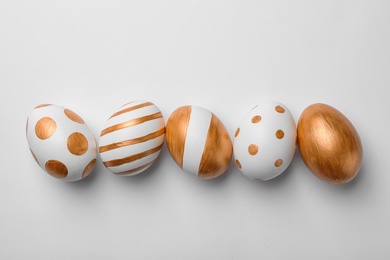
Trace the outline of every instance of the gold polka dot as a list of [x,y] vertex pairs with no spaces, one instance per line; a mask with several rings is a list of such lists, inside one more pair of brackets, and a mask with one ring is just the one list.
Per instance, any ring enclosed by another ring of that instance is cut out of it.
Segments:
[[43,140],[47,139],[53,135],[56,130],[56,122],[52,119],[49,117],[44,117],[39,120],[35,126],[35,132],[38,138],[42,140]]
[[36,156],[32,150],[30,148],[30,151],[35,161],[39,164],[38,160]]
[[249,154],[254,155],[256,155],[258,152],[258,146],[256,144],[252,144],[248,146],[248,150]]
[[281,106],[279,105],[275,107],[276,112],[280,113],[284,113],[285,111],[285,109]]
[[253,117],[251,121],[253,122],[251,123],[259,123],[261,120],[261,116],[257,115]]
[[240,128],[237,128],[236,132],[235,133],[235,137],[237,137],[238,136],[240,132]]
[[46,171],[51,175],[57,178],[63,178],[67,177],[68,173],[68,169],[67,169],[66,165],[61,162],[57,160],[50,160],[46,162],[45,167]]
[[275,161],[275,167],[279,167],[283,164],[283,160],[281,159],[279,159]]
[[90,162],[85,168],[82,174],[82,178],[84,178],[88,176],[92,171],[95,166],[96,162],[96,159],[91,160]]
[[67,109],[65,109],[64,112],[67,117],[71,120],[77,123],[83,124],[85,123],[81,117],[71,110]]
[[235,162],[238,168],[241,169],[242,167],[241,162],[240,164],[239,160],[236,159]]
[[53,104],[42,104],[37,106],[33,109],[35,109],[40,108],[48,106],[51,106]]
[[283,130],[280,129],[276,131],[276,134],[275,134],[278,139],[282,139],[284,137],[284,133]]
[[67,147],[69,151],[70,152],[75,155],[82,155],[87,151],[88,147],[88,141],[86,137],[82,134],[78,132],[77,132],[70,134],[67,140]]

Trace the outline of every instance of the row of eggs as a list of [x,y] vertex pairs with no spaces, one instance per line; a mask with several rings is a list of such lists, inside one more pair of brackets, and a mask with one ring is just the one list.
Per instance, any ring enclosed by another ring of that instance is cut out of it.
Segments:
[[185,106],[177,108],[170,116],[165,126],[161,111],[152,102],[134,101],[121,106],[107,121],[100,135],[98,145],[92,133],[81,117],[71,110],[57,105],[45,104],[35,107],[27,119],[26,130],[27,140],[33,157],[40,167],[52,176],[69,181],[79,180],[89,175],[95,166],[98,152],[105,167],[116,175],[133,176],[146,170],[157,158],[162,148],[165,139],[169,151],[174,160],[184,171],[204,179],[210,179],[220,176],[228,168],[233,154],[236,165],[245,176],[251,179],[265,181],[276,177],[286,170],[293,158],[297,143],[302,158],[307,167],[320,179],[333,184],[342,184],[351,181],[358,173],[362,160],[362,145],[358,134],[351,122],[339,111],[327,104],[313,104],[306,108],[300,116],[297,128],[289,109],[282,104],[274,101],[260,104],[252,109],[244,116],[235,132],[233,144],[224,125],[216,115],[206,109],[195,106]]

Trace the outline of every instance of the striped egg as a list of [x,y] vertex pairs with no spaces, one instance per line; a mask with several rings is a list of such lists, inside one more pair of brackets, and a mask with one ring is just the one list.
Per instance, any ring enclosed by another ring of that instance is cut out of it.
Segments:
[[101,132],[99,143],[99,152],[103,163],[113,174],[131,176],[136,175],[147,169],[157,158],[163,145],[165,133],[165,129],[164,120],[161,112],[153,103],[144,101],[133,101],[123,106],[110,117],[106,123],[104,128]]
[[236,165],[245,176],[251,179],[262,181],[273,179],[285,171],[292,160],[296,149],[296,125],[291,113],[284,105],[278,102],[273,101],[269,102],[265,102],[255,107],[244,116],[235,133],[233,148]]
[[175,110],[171,115],[166,125],[167,145],[169,151],[176,163],[185,171],[204,179],[211,179],[219,176],[227,169],[232,157],[232,145],[230,137],[222,122],[211,112],[205,109],[195,106],[184,106]]
[[97,149],[95,138],[87,125],[81,117],[71,110],[60,106],[49,104],[43,104],[34,108],[27,119],[26,128],[26,136],[32,156],[42,169],[54,177],[68,181],[76,181],[87,177],[92,171],[96,163]]

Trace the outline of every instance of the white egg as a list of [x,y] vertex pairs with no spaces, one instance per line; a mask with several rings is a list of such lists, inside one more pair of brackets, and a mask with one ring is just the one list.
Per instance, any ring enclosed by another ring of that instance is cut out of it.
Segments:
[[272,179],[276,177],[286,170],[293,158],[296,148],[296,125],[290,111],[282,104],[274,101],[261,104],[253,108],[241,121],[236,131],[234,139],[233,149],[236,165],[245,176],[251,179],[264,181]]
[[133,101],[121,107],[110,117],[101,133],[99,141],[99,153],[104,165],[113,173],[119,175],[133,176],[142,172],[148,168],[157,158],[163,145],[165,133],[165,125],[162,113],[153,103],[144,101]]
[[26,128],[26,135],[30,150],[34,158],[41,168],[52,176],[69,181],[75,181],[84,178],[90,174],[96,164],[97,148],[95,139],[91,131],[82,118],[72,111],[60,106],[49,104],[45,104],[35,107],[27,119]]

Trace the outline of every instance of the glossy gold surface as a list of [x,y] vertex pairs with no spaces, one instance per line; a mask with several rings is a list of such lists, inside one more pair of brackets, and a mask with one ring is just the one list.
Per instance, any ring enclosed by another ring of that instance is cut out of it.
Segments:
[[232,144],[229,135],[222,122],[213,114],[211,120],[205,145],[201,160],[199,167],[198,176],[204,179],[209,179],[214,178],[219,176],[225,172],[229,165],[232,155]]
[[167,122],[166,127],[166,141],[168,149],[175,162],[182,168],[183,166],[183,159],[184,149],[188,126],[192,109],[191,110],[191,106],[185,106],[178,108],[172,113]]
[[254,144],[252,144],[248,146],[248,153],[251,155],[256,155],[258,152],[258,145]]
[[67,117],[71,120],[77,123],[83,124],[85,123],[83,119],[78,115],[76,113],[69,109],[64,109],[64,112]]
[[78,156],[83,155],[88,149],[88,141],[86,137],[82,134],[78,132],[77,132],[70,134],[67,140],[67,148],[69,151],[71,153]]
[[56,122],[51,118],[49,117],[43,117],[36,123],[35,127],[35,131],[36,135],[39,139],[43,140],[47,139],[53,135],[57,128]]
[[301,156],[305,164],[316,176],[322,180],[332,184],[342,184],[351,181],[357,174],[361,166],[363,153],[360,137],[351,122],[340,112],[336,109],[326,104],[313,104],[305,109],[302,113],[298,122],[298,145]]
[[53,176],[57,178],[66,178],[68,174],[68,170],[65,164],[57,160],[50,160],[45,163],[45,168],[48,173]]
[[88,176],[89,174],[90,176],[90,174],[94,168],[96,164],[96,159],[92,159],[90,162],[85,168],[82,174],[82,178],[84,178]]
[[281,106],[279,105],[275,107],[275,110],[279,113],[284,113],[285,111],[285,109]]

